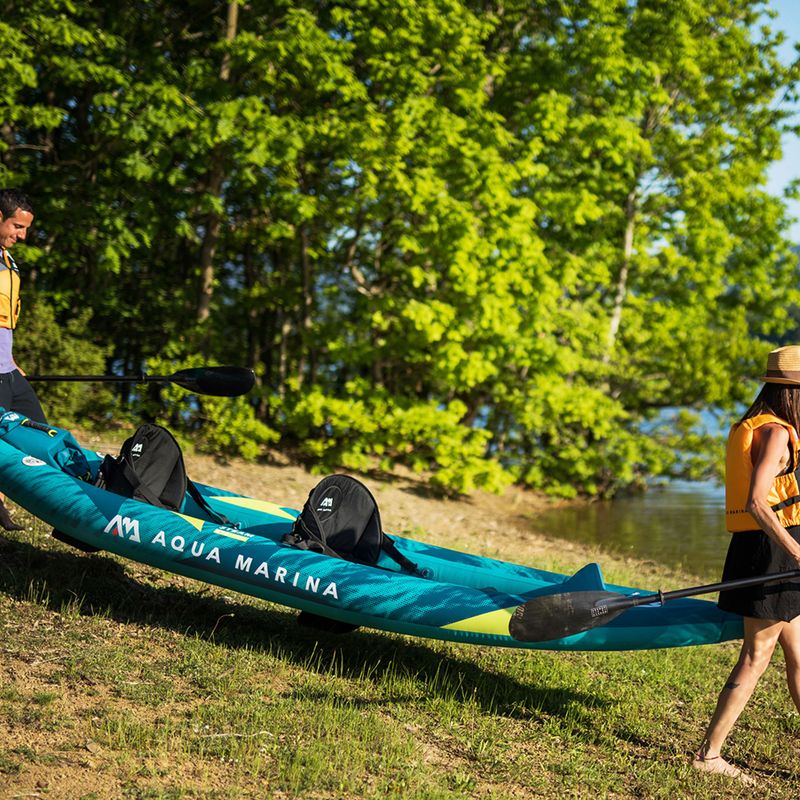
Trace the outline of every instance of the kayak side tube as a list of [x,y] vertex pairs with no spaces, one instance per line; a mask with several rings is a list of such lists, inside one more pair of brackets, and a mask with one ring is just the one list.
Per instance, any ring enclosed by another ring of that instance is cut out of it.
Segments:
[[708,601],[695,600],[677,601],[666,607],[643,606],[630,611],[603,628],[551,642],[521,644],[507,633],[512,611],[543,588],[538,585],[523,593],[510,593],[490,588],[482,589],[408,575],[291,548],[269,538],[119,496],[79,480],[0,439],[0,488],[15,502],[54,527],[87,544],[168,571],[246,594],[348,623],[422,637],[477,644],[550,650],[597,650],[656,648],[712,643],[742,636],[737,618],[724,614]]

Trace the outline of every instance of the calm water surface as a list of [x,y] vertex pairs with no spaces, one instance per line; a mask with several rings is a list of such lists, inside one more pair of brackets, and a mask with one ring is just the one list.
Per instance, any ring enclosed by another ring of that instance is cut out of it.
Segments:
[[713,484],[676,481],[662,488],[653,489],[641,495],[592,504],[588,506],[552,510],[536,516],[536,528],[552,536],[578,542],[595,544],[607,550],[673,566],[683,566],[698,574],[713,576],[721,572],[729,539],[724,523],[724,487]]

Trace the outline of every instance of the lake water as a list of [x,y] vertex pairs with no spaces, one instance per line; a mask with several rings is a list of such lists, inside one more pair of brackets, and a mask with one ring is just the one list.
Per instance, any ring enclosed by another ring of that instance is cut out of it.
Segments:
[[675,481],[662,488],[656,488],[642,494],[583,506],[557,509],[537,515],[535,528],[552,536],[578,542],[595,544],[606,550],[674,566],[683,566],[695,573],[712,576],[721,573],[729,539],[724,522],[724,487],[715,484]]

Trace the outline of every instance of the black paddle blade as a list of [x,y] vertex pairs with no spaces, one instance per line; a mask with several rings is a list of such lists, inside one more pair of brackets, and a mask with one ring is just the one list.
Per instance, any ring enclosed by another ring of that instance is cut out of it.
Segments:
[[227,366],[219,367],[187,368],[178,371],[167,379],[189,391],[210,396],[233,397],[243,395],[250,391],[255,383],[255,375],[252,369],[240,367]]
[[557,593],[536,597],[519,606],[514,612],[509,623],[509,633],[514,639],[524,642],[542,642],[555,640],[591,629],[607,622],[637,604],[632,598],[616,593],[604,591],[580,591]]

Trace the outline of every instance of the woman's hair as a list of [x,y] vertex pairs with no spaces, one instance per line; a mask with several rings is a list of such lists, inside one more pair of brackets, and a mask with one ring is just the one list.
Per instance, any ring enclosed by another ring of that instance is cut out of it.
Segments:
[[770,413],[787,422],[800,434],[800,385],[790,385],[770,383],[765,383],[761,390],[749,408],[742,417],[741,421],[766,413]]

